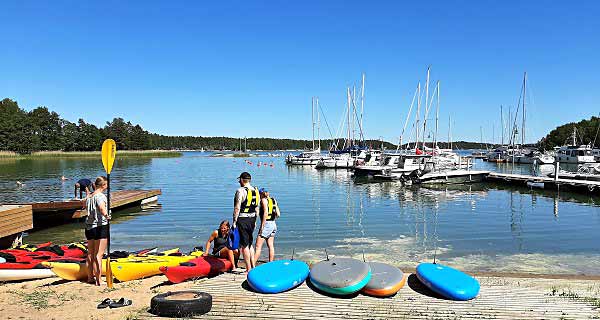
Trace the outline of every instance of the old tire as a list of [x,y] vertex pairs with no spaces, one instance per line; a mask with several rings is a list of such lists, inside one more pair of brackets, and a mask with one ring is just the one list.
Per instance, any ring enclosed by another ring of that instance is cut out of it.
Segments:
[[211,310],[212,306],[212,297],[210,294],[203,292],[189,290],[191,291],[186,291],[168,292],[154,296],[151,300],[150,309],[150,313],[160,316],[169,317],[186,317],[205,314]]

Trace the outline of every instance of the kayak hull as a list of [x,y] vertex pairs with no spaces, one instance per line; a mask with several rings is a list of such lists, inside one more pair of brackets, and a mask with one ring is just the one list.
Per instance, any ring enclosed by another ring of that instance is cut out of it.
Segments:
[[229,260],[215,257],[205,256],[207,257],[198,257],[176,266],[163,266],[158,269],[173,283],[179,283],[190,279],[216,275],[232,269],[232,265]]

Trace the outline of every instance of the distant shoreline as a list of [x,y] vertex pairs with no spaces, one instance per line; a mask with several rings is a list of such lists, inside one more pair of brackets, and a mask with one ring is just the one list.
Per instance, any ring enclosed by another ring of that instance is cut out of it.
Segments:
[[[30,159],[53,158],[100,158],[102,152],[98,151],[44,151],[34,152],[30,154],[21,154],[9,151],[0,151],[0,159]],[[123,150],[121,151],[117,150],[117,157],[178,157],[182,156],[182,152],[178,151],[162,150]]]

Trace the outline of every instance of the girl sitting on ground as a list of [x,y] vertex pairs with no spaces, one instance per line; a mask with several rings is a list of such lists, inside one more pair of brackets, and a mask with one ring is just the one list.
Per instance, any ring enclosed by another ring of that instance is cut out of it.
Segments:
[[230,261],[234,269],[238,268],[237,267],[237,262],[239,258],[239,250],[232,250],[227,247],[229,231],[230,231],[230,225],[228,220],[223,220],[220,224],[218,229],[213,231],[210,236],[205,246],[206,249],[203,255],[208,257],[211,247],[211,242],[214,242],[214,246],[211,255],[217,257],[227,259]]

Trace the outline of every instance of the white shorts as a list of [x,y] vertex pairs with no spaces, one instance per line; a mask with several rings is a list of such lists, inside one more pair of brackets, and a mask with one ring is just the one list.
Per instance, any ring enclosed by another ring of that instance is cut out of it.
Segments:
[[275,221],[266,221],[263,228],[262,232],[259,236],[266,239],[270,238],[270,237],[275,235],[277,231],[277,227]]

